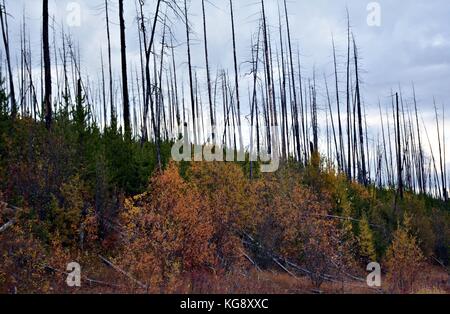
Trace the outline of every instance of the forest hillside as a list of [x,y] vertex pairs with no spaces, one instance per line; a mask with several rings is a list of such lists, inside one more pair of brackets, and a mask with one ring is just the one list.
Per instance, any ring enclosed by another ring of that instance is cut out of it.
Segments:
[[[239,24],[234,0],[225,1],[228,37],[232,64],[229,69],[210,66],[211,2],[201,0],[200,12],[193,12],[190,0],[122,1],[98,1],[103,24],[91,25],[104,30],[102,49],[84,57],[69,30],[53,20],[48,0],[41,0],[42,36],[33,39],[24,13],[23,21],[9,13],[15,2],[3,1],[0,5],[1,42],[0,65],[0,293],[449,293],[450,233],[450,208],[448,185],[445,106],[417,99],[414,83],[409,93],[399,86],[375,105],[366,101],[360,52],[348,9],[340,42],[331,37],[329,75],[306,70],[291,28],[288,1],[259,1],[251,6],[257,10],[248,51],[238,51]],[[75,264],[81,266],[81,282],[74,287],[68,280]],[[365,279],[379,265],[381,283],[373,285]],[[115,66],[111,51],[116,43],[121,66]],[[130,41],[138,45],[137,53],[126,52]],[[267,9],[278,4],[277,20]],[[183,144],[183,158],[174,153],[178,144]],[[98,59],[99,72],[88,66]],[[199,40],[201,54],[191,51]],[[182,38],[176,38],[174,28],[181,28]],[[209,156],[219,156],[227,152],[227,161]],[[195,24],[201,25],[201,33],[194,33]],[[343,57],[336,52],[339,47],[345,52]],[[134,19],[127,18],[133,9]]]

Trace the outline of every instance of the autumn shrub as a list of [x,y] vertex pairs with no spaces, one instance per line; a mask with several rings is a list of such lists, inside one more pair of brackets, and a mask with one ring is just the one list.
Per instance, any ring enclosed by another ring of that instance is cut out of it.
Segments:
[[391,290],[395,292],[406,293],[412,291],[417,280],[420,270],[421,272],[424,259],[423,254],[418,244],[415,236],[411,234],[411,218],[406,214],[403,222],[394,233],[392,242],[386,253],[385,260],[385,265],[388,272],[387,279],[390,285]]
[[46,261],[47,257],[45,248],[39,240],[34,237],[30,230],[32,226],[32,222],[28,222],[23,226],[17,223],[8,229],[7,232],[0,233],[0,293],[25,293],[48,292],[50,285],[50,281],[45,269]]
[[214,232],[213,239],[216,249],[216,254],[224,268],[235,266],[241,262],[243,258],[243,249],[242,242],[240,238],[240,232],[252,232],[258,219],[258,211],[256,210],[255,195],[252,190],[248,180],[244,175],[242,168],[235,164],[217,162],[213,163],[193,163],[187,173],[188,180],[196,186],[201,194],[205,196],[211,211],[212,223]]
[[124,227],[122,256],[117,260],[121,265],[136,277],[146,282],[153,289],[157,287],[165,287],[170,284],[171,280],[184,273],[205,269],[214,269],[216,261],[214,253],[212,216],[207,201],[194,185],[185,182],[179,175],[177,167],[172,163],[167,170],[160,172],[151,178],[148,191],[141,195],[125,200],[125,210],[121,216],[121,223]]
[[343,234],[338,222],[330,217],[332,206],[331,196],[324,194],[318,195],[295,179],[298,175],[292,174],[293,180],[281,180],[275,176],[268,177],[260,184],[258,192],[258,207],[263,218],[257,234],[257,238],[265,250],[261,255],[275,259],[279,256],[286,260],[294,263],[294,272],[303,269],[303,273],[308,274],[316,287],[320,287],[327,275],[338,275],[344,268],[353,266],[349,248],[343,240]]

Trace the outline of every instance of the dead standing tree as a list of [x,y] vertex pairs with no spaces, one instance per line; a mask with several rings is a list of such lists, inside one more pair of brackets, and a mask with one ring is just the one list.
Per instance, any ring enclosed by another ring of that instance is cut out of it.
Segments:
[[[154,114],[151,90],[150,60],[156,29],[157,24],[159,17],[160,9],[162,0],[158,0],[157,4],[149,41],[148,46],[147,43],[147,35],[144,27],[142,30],[143,34],[143,41],[146,46],[145,51],[146,60],[145,69],[145,78],[146,82],[145,89],[145,99],[144,103],[143,124],[143,142],[148,140],[148,134],[147,123],[149,108],[149,104],[151,108],[151,112],[152,124],[155,129],[155,125],[156,126]],[[143,18],[143,14],[141,14],[142,24],[144,26]],[[158,150],[158,160],[160,160],[160,154]],[[154,132],[156,135],[156,131],[154,128]]]
[[334,38],[332,38],[333,53],[334,67],[335,82],[336,96],[336,101],[338,118],[339,138],[339,155],[340,161],[337,163],[341,165],[340,171],[343,171],[345,168],[345,154],[344,149],[342,121],[341,118],[340,97],[339,90],[339,84],[338,79],[337,64],[336,51],[335,47]]
[[230,11],[232,31],[233,51],[234,64],[235,76],[235,91],[236,95],[237,113],[238,132],[239,138],[240,148],[242,152],[243,149],[243,140],[242,136],[241,117],[240,95],[239,94],[239,72],[237,60],[236,44],[235,27],[234,16],[233,5],[233,1],[231,0],[229,1],[230,5]]
[[15,95],[15,91],[13,75],[12,71],[10,53],[9,42],[8,21],[7,17],[8,15],[6,11],[5,1],[3,1],[3,5],[0,8],[0,17],[4,47],[5,47],[6,61],[8,70],[10,94],[9,98],[11,103],[11,115],[14,120],[17,114],[17,105]]
[[358,120],[359,141],[360,149],[360,163],[359,182],[367,186],[368,182],[367,181],[367,176],[366,163],[364,143],[364,134],[362,116],[362,108],[360,90],[360,85],[358,67],[358,53],[356,45],[355,38],[353,37],[354,61],[355,66],[356,84],[356,101]]
[[52,119],[52,101],[51,97],[52,93],[51,63],[50,57],[49,38],[49,21],[48,0],[43,0],[43,47],[44,69],[44,75],[45,93],[44,97],[45,111],[45,120],[47,129],[51,129]]
[[193,80],[192,63],[191,59],[190,36],[190,29],[189,22],[187,5],[187,1],[184,0],[184,13],[186,33],[186,38],[187,52],[188,62],[189,80],[190,92],[191,108],[192,112],[191,113],[191,117],[193,124],[193,130],[194,144],[198,144],[197,139],[196,121],[195,106],[194,84]]
[[131,136],[130,110],[129,100],[128,83],[127,67],[126,44],[125,25],[123,0],[119,0],[119,10],[120,30],[121,52],[121,60],[122,82],[123,106],[123,110],[124,130],[126,137]]
[[[297,156],[298,160],[301,160],[300,134],[298,117],[299,113],[298,108],[297,93],[297,89],[296,85],[294,65],[292,49],[291,33],[290,28],[288,13],[287,5],[287,1],[285,0],[284,1],[285,17],[286,23],[288,42],[290,69],[293,98],[292,100],[293,102],[293,112],[290,114],[293,114],[294,132],[295,136],[296,148]],[[301,93],[301,82],[300,84],[300,95]]]
[[397,92],[395,96],[396,98],[396,125],[397,147],[397,164],[398,186],[398,194],[400,197],[402,200],[404,195],[403,178],[402,170],[403,164],[401,140],[400,116],[399,101],[399,96]]
[[215,143],[215,125],[213,109],[212,93],[211,86],[211,81],[209,63],[208,47],[207,38],[206,12],[205,11],[205,0],[202,0],[203,25],[204,41],[205,60],[206,68],[207,80],[208,98],[210,113],[210,120],[211,128],[212,142]]
[[110,111],[110,120],[111,126],[114,130],[115,129],[117,124],[117,118],[115,110],[114,99],[113,84],[112,63],[111,48],[110,25],[109,19],[109,15],[108,0],[105,0],[105,4],[106,24],[107,37],[108,51],[108,63],[109,77]]
[[350,78],[350,51],[351,47],[350,36],[350,21],[348,9],[347,10],[347,58],[346,81],[346,86],[347,108],[347,175],[350,180],[352,179],[352,154],[351,149],[352,145],[351,136],[351,107]]

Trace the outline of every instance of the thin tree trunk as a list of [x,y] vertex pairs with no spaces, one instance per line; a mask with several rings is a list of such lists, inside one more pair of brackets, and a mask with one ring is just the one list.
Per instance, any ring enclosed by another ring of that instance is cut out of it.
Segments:
[[239,93],[239,72],[237,60],[236,44],[235,27],[234,17],[233,4],[233,0],[229,0],[230,6],[231,23],[232,29],[233,52],[234,65],[235,75],[235,90],[236,94],[237,114],[238,132],[239,136],[240,148],[241,152],[243,149],[243,139],[242,135],[241,116],[240,96]]
[[360,178],[360,182],[366,186],[368,185],[367,178],[366,161],[364,141],[363,119],[362,118],[362,108],[360,92],[359,74],[358,69],[358,56],[356,44],[354,37],[353,36],[354,60],[355,65],[356,85],[356,100],[358,119],[359,138],[360,154],[360,165],[361,169]]
[[130,138],[131,134],[130,109],[128,86],[127,62],[126,49],[126,45],[125,26],[124,13],[123,0],[119,0],[119,10],[120,30],[121,52],[121,60],[122,82],[123,106],[123,112],[124,126],[125,136]]
[[397,127],[397,161],[398,183],[398,192],[401,199],[403,199],[403,184],[402,163],[402,158],[401,137],[400,122],[399,101],[399,97],[397,92],[396,94],[396,109],[397,117],[396,121]]
[[10,96],[9,96],[11,104],[11,118],[15,119],[17,112],[17,106],[15,94],[14,81],[12,71],[10,55],[9,41],[8,26],[8,19],[6,9],[5,1],[3,1],[3,6],[0,11],[0,15],[3,41],[5,49],[6,59],[8,71],[9,80]]
[[350,36],[350,21],[348,9],[347,10],[347,68],[346,73],[347,77],[346,84],[347,109],[347,164],[347,175],[350,180],[352,179],[352,154],[351,150],[352,146],[351,141],[351,115],[350,92]]
[[202,0],[203,25],[204,43],[205,59],[207,79],[208,98],[210,113],[210,122],[211,130],[212,142],[215,143],[215,131],[216,133],[215,127],[216,127],[214,119],[213,106],[212,96],[211,83],[210,71],[209,64],[208,45],[207,40],[207,30],[206,19],[205,4],[205,0]]
[[105,4],[106,24],[107,37],[108,49],[108,63],[109,77],[110,111],[110,120],[111,126],[115,131],[115,129],[117,125],[117,117],[115,109],[114,100],[113,85],[112,62],[111,44],[110,29],[109,17],[108,0],[105,0]]
[[[288,13],[287,5],[287,1],[284,0],[284,4],[286,24],[288,40],[289,57],[290,63],[292,86],[293,99],[294,109],[292,113],[293,117],[294,127],[294,132],[297,145],[297,155],[300,161],[301,156],[300,145],[300,136],[298,116],[298,106],[297,93],[295,77],[294,63],[293,58],[292,45],[290,27]],[[301,85],[300,87],[300,94],[301,92]]]
[[333,135],[335,145],[336,153],[337,157],[338,169],[341,169],[341,165],[340,160],[341,160],[340,156],[338,143],[336,133],[334,121],[332,108],[331,105],[331,101],[326,76],[324,73],[324,78],[326,90],[328,105],[329,109]]
[[46,126],[48,130],[51,128],[52,122],[52,102],[51,98],[52,92],[51,69],[50,51],[49,44],[49,23],[48,0],[43,0],[43,51],[45,79],[44,78],[45,86],[45,94],[44,98],[45,108],[45,118]]
[[441,139],[441,134],[439,122],[439,119],[436,102],[434,100],[434,105],[436,121],[437,135],[438,142],[439,156],[440,167],[441,179],[442,194],[444,201],[447,201],[446,180],[445,176],[444,163],[444,162]]
[[185,21],[187,45],[187,51],[188,63],[190,91],[192,117],[191,117],[193,125],[193,130],[194,144],[197,144],[196,120],[195,107],[195,103],[194,86],[192,68],[191,54],[190,41],[190,31],[187,6],[187,2],[188,1],[184,0]]
[[335,81],[336,97],[336,101],[338,118],[339,140],[339,148],[340,164],[341,168],[338,170],[343,171],[345,168],[345,153],[344,151],[343,132],[341,116],[340,100],[339,89],[338,77],[337,66],[336,50],[335,46],[334,37],[332,40],[333,51],[334,69]]

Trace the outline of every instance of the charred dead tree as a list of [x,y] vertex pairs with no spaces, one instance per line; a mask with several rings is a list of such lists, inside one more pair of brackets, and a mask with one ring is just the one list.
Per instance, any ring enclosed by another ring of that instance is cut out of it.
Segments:
[[117,118],[114,101],[113,83],[112,64],[111,42],[110,29],[109,13],[108,0],[105,0],[105,6],[106,28],[107,39],[108,55],[108,59],[109,81],[109,85],[110,107],[110,124],[113,129],[115,129],[117,125]]
[[[174,98],[176,109],[176,119],[178,131],[178,136],[182,133],[181,126],[181,119],[180,106],[178,89],[177,76],[177,72],[175,58],[175,48],[173,43],[173,39],[171,36],[171,47],[173,75],[173,90]],[[215,116],[215,113],[212,115]]]
[[50,54],[49,39],[49,21],[48,0],[43,0],[43,48],[44,70],[44,75],[45,93],[44,97],[45,111],[45,117],[46,129],[50,130],[52,123],[52,89],[51,66]]
[[125,136],[127,137],[131,136],[130,108],[129,94],[128,87],[127,59],[126,50],[126,39],[125,28],[124,11],[123,0],[119,0],[119,23],[120,31],[121,53],[121,61],[122,83],[123,107],[123,112],[124,128]]
[[360,91],[360,86],[358,66],[358,54],[355,39],[353,36],[354,61],[355,68],[356,92],[356,102],[358,119],[359,141],[360,155],[360,159],[359,164],[360,162],[359,182],[367,187],[368,184],[367,178],[366,161],[364,139],[363,121],[362,114],[362,107]]
[[[146,37],[147,33],[146,28],[146,20],[144,16],[144,0],[136,1],[136,12],[137,18],[138,36],[139,42],[140,64],[141,68],[140,71],[142,83],[142,91],[137,91],[139,96],[140,94],[142,98],[142,104],[139,100],[140,106],[146,102],[146,84],[144,60],[144,55],[147,50],[147,41]],[[148,139],[148,128],[147,124],[148,112],[145,118],[143,112],[140,112],[140,117],[141,147]],[[138,73],[136,72],[138,89],[139,90]],[[139,8],[137,7],[139,2]]]
[[257,93],[258,73],[259,57],[260,41],[260,37],[261,25],[258,29],[256,49],[252,44],[252,63],[253,85],[253,90],[251,98],[251,124],[250,147],[250,179],[254,178],[253,177],[253,159],[252,157],[254,152],[253,150],[254,142],[253,144],[254,132],[254,122],[256,118],[256,134],[257,144],[256,142],[257,150],[257,155],[259,156],[260,149],[259,128],[258,103]]
[[[331,121],[333,136],[335,146],[336,158],[338,166],[338,169],[341,169],[341,161],[339,147],[337,138],[336,133],[334,121],[333,113],[328,85],[326,76],[324,73],[324,79],[326,91],[328,106]],[[328,124],[327,127],[328,129]]]
[[425,163],[422,142],[421,143],[420,123],[419,125],[418,110],[415,89],[414,84],[412,87],[413,91],[414,108],[415,112],[416,126],[418,145],[418,166],[419,170],[418,171],[418,176],[420,192],[425,194],[426,190],[426,182],[425,167]]
[[187,48],[188,66],[189,78],[190,94],[191,108],[192,112],[191,113],[191,117],[193,125],[193,132],[194,144],[198,143],[197,139],[196,120],[195,98],[194,89],[194,81],[192,69],[191,51],[190,40],[190,29],[189,22],[187,5],[187,1],[184,0],[184,13],[186,33],[186,42]]
[[351,47],[350,34],[350,19],[348,9],[347,10],[347,51],[346,86],[347,108],[347,176],[350,181],[352,178],[352,155],[351,124],[351,105],[350,82],[350,51]]
[[[292,95],[293,109],[291,113],[293,117],[292,116],[293,123],[295,143],[298,161],[302,160],[301,159],[301,151],[300,134],[299,119],[298,121],[299,113],[298,106],[297,89],[295,77],[294,63],[293,58],[292,46],[291,35],[289,20],[287,5],[287,1],[284,0],[285,19],[287,32],[287,38],[289,55],[290,71],[291,77]],[[300,95],[301,93],[301,82],[300,84]]]
[[235,76],[235,87],[237,115],[238,133],[239,137],[240,149],[242,152],[243,148],[243,139],[242,135],[241,116],[241,109],[239,89],[239,69],[237,59],[236,43],[235,26],[233,6],[233,0],[229,0],[230,8],[231,25],[232,31],[233,53],[234,66]]
[[317,97],[316,86],[315,69],[313,72],[313,84],[310,88],[311,102],[310,101],[311,107],[311,124],[313,135],[313,140],[311,148],[311,154],[316,155],[319,153],[319,141],[318,118]]
[[[281,155],[283,160],[287,160],[289,156],[289,130],[287,108],[287,102],[286,79],[286,75],[285,62],[284,51],[283,30],[281,22],[281,15],[280,10],[278,7],[279,23],[279,31],[280,49],[281,49],[280,53],[276,52],[277,63],[279,83],[280,95],[280,99],[281,127],[281,144],[282,142]],[[281,65],[280,62],[280,55],[281,53]]]
[[[144,142],[148,140],[148,132],[147,123],[149,108],[150,106],[152,124],[154,134],[157,134],[153,101],[152,94],[151,82],[150,65],[151,53],[155,36],[157,23],[159,18],[161,4],[161,0],[158,0],[157,3],[152,27],[149,41],[146,45],[147,39],[147,33],[145,30],[145,25],[141,24],[144,28],[142,29],[143,35],[143,40],[145,48],[145,54],[146,58],[145,67],[145,99],[144,103],[143,124],[143,130],[144,134],[142,136]],[[144,23],[144,19],[141,5],[141,23]],[[160,153],[158,150],[157,155],[158,160],[160,160]]]
[[398,93],[395,94],[396,102],[396,137],[397,145],[396,143],[397,150],[396,148],[397,154],[397,166],[398,194],[400,197],[400,199],[403,199],[404,194],[403,175],[402,171],[403,169],[403,158],[401,140],[400,116],[399,100],[399,96]]
[[209,62],[208,46],[207,37],[206,11],[205,8],[205,0],[202,0],[202,6],[203,26],[204,44],[205,60],[207,80],[208,99],[210,115],[210,121],[212,141],[215,144],[216,128],[213,109],[213,102],[212,97],[211,80]]
[[449,196],[448,198],[447,179],[447,167],[446,148],[446,142],[445,123],[445,107],[443,106],[442,122],[443,128],[442,132],[443,140],[442,138],[443,148],[443,171],[442,169],[443,175],[442,173],[444,187],[443,192],[444,190],[444,198],[445,202],[448,202]]
[[[378,103],[380,116],[381,128],[382,132],[383,150],[383,154],[385,163],[386,173],[387,185],[391,187],[391,178],[389,170],[388,154],[386,141],[385,128],[383,115],[381,107],[381,102],[379,101]],[[381,174],[381,169],[380,168],[380,172]],[[380,176],[380,181],[381,179],[381,175]]]
[[343,137],[343,132],[341,116],[340,98],[339,87],[338,76],[337,65],[336,50],[335,45],[334,38],[332,38],[333,54],[334,67],[335,85],[336,101],[338,120],[338,126],[339,148],[339,154],[338,158],[340,159],[338,163],[340,166],[339,170],[344,172],[345,166],[345,155]]
[[6,9],[5,1],[3,1],[3,5],[0,8],[0,17],[2,32],[2,36],[5,50],[7,70],[8,70],[9,82],[9,97],[11,105],[11,116],[14,120],[17,115],[17,104],[16,100],[14,82],[11,63],[10,52],[9,40],[8,19],[8,15]]
[[305,109],[306,107],[306,94],[305,92],[305,97],[303,93],[302,75],[300,57],[300,51],[298,51],[298,65],[297,63],[298,69],[298,80],[299,84],[300,104],[300,111],[302,131],[302,137],[303,159],[303,165],[307,166],[306,165],[308,160],[308,151],[307,147],[308,143],[306,129]]
[[[442,197],[447,203],[448,199],[446,183],[445,159],[445,130],[443,130],[444,144],[442,144],[441,139],[441,131],[440,127],[439,118],[436,102],[434,101],[435,116],[436,120],[437,135],[439,154],[440,173],[441,181],[442,193]],[[442,118],[444,124],[444,113]],[[444,145],[444,150],[443,152],[442,145]]]
[[106,96],[106,88],[105,79],[104,66],[103,53],[101,50],[101,74],[102,94],[103,114],[103,123],[105,128],[106,128],[107,122],[107,115]]
[[271,126],[276,126],[276,122],[275,101],[275,97],[273,87],[272,75],[271,58],[269,38],[267,22],[265,10],[264,0],[261,0],[262,11],[263,33],[264,52],[265,68],[265,75],[267,91],[267,104],[268,112],[266,122],[267,133],[268,147],[268,153],[271,154],[272,152],[272,136],[277,136],[277,134],[272,134]]

